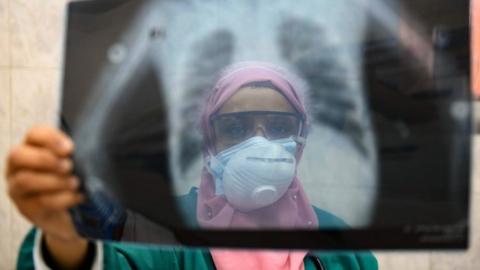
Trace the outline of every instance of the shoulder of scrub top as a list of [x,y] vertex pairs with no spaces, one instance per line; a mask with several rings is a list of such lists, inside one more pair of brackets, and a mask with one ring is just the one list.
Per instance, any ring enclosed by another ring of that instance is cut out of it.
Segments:
[[331,213],[321,209],[315,206],[312,206],[317,217],[319,223],[319,227],[323,229],[345,229],[349,227],[345,221]]

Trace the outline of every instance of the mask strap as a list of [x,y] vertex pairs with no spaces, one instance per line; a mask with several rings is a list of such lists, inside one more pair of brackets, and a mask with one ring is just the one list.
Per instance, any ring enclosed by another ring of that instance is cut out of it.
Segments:
[[218,178],[218,177],[215,172],[212,168],[212,161],[216,163],[217,166],[218,161],[213,154],[209,151],[207,157],[206,155],[205,160],[206,164],[204,166],[212,177],[214,181],[215,187],[215,193],[217,196],[222,195],[224,195],[224,190],[222,180]]
[[206,167],[207,171],[211,174],[210,175],[214,176],[214,173],[211,167],[211,164],[212,160],[214,157],[210,151],[209,151],[205,158],[205,162],[204,167]]

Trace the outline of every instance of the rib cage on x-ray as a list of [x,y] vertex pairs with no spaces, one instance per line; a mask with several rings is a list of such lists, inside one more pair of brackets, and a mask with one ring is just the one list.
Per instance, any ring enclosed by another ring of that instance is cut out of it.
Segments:
[[[361,46],[365,31],[366,15],[362,7],[352,8],[356,1],[337,3],[325,1],[306,1],[293,10],[291,1],[276,1],[274,5],[267,1],[236,1],[219,4],[215,1],[186,1],[181,3],[164,6],[166,17],[164,48],[161,59],[165,87],[170,90],[169,103],[173,104],[171,112],[171,128],[172,163],[180,166],[172,166],[176,181],[174,185],[178,194],[186,193],[191,186],[198,186],[202,164],[201,149],[201,137],[196,125],[205,98],[205,91],[211,88],[217,73],[227,65],[241,61],[265,61],[291,70],[305,80],[310,90],[310,96],[307,101],[312,119],[312,124],[304,155],[300,164],[299,175],[312,203],[337,214],[353,226],[367,224],[376,193],[376,157],[369,116],[363,90]],[[327,9],[331,12],[326,16],[316,16],[316,10]],[[350,18],[343,17],[348,13]]]

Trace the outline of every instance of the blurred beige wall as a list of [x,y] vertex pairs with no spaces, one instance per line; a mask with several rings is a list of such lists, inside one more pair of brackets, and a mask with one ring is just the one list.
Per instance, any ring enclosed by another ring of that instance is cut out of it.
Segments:
[[[63,33],[63,19],[66,0],[0,0],[0,161],[0,210],[0,270],[9,269],[14,269],[18,248],[22,239],[30,226],[17,212],[10,202],[6,195],[5,184],[3,177],[5,155],[10,147],[20,141],[24,132],[35,123],[47,123],[54,125],[60,72],[61,65],[60,58]],[[471,237],[471,248],[466,252],[375,252],[380,264],[380,269],[400,269],[404,270],[413,269],[417,270],[430,269],[480,269],[480,190],[480,185],[476,182],[472,193],[473,205],[471,209],[473,216],[473,227]],[[480,144],[476,143],[476,152],[480,154]],[[480,181],[476,174],[474,182]]]

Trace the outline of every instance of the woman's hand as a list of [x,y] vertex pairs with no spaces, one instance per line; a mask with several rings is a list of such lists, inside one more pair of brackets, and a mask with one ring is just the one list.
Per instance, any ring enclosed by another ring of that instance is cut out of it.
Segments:
[[8,194],[20,212],[31,222],[37,226],[44,232],[46,244],[51,254],[58,264],[67,268],[74,267],[82,262],[87,250],[87,241],[77,234],[68,210],[82,201],[84,197],[78,192],[79,180],[71,174],[72,168],[72,160],[68,157],[72,154],[74,147],[72,140],[59,130],[48,127],[43,126],[33,128],[28,132],[23,142],[12,149],[7,158],[7,165],[6,176],[8,188]]

